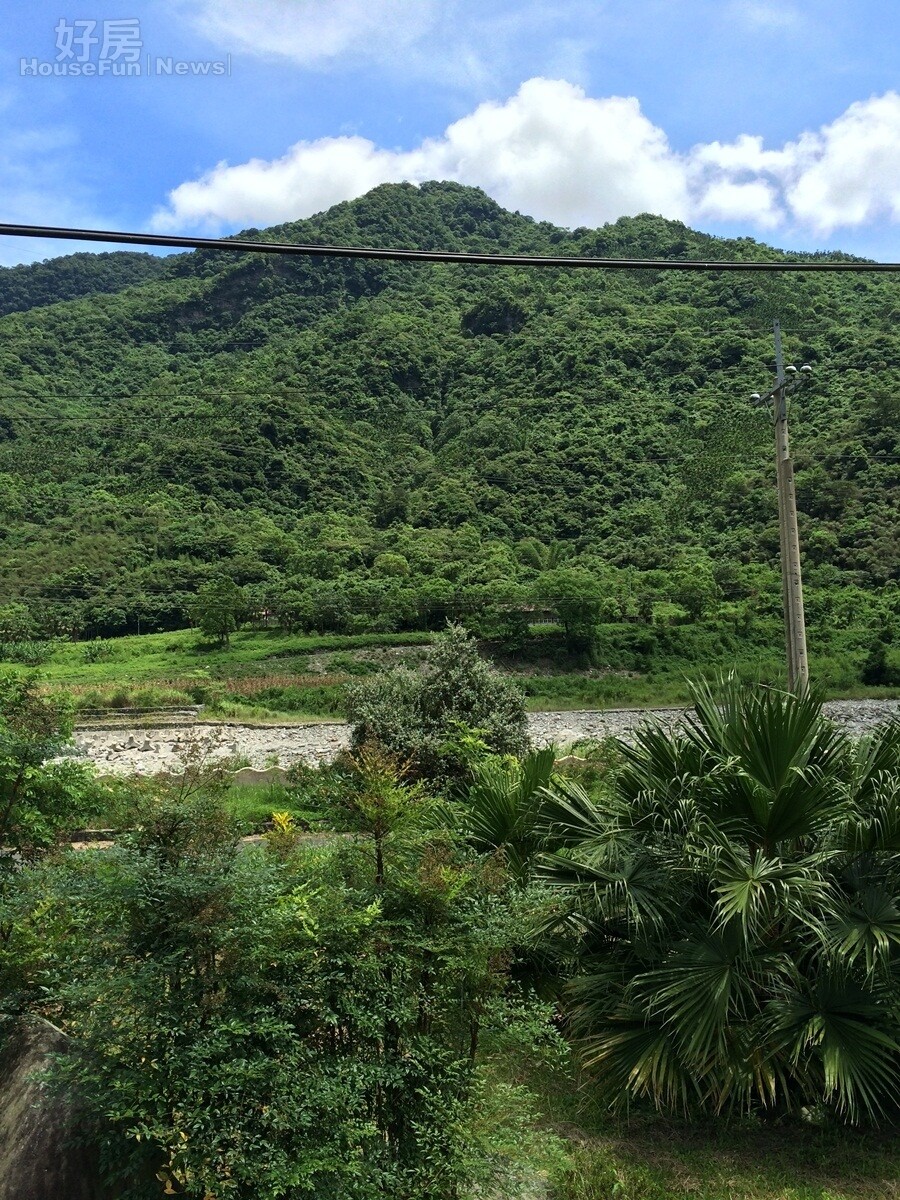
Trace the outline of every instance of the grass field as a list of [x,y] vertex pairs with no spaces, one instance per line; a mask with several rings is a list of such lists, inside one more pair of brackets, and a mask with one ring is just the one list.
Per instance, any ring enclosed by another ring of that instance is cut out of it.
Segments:
[[[195,630],[125,637],[96,645],[88,643],[62,643],[54,648],[48,660],[35,668],[4,663],[3,667],[16,671],[36,670],[46,687],[72,695],[78,709],[154,708],[203,705],[206,717],[256,722],[343,718],[345,688],[356,678],[385,669],[401,661],[415,666],[435,636],[427,633],[342,636],[305,636],[274,629],[238,631],[227,646],[205,645]],[[537,630],[526,655],[502,655],[498,662],[523,688],[531,711],[682,705],[689,699],[688,679],[736,665],[728,662],[693,663],[676,660],[642,672],[590,670],[554,650],[546,629]],[[898,689],[865,687],[853,681],[842,661],[812,656],[813,677],[823,682],[828,698],[897,697]],[[780,661],[775,654],[736,664],[743,677],[777,681]]]
[[859,1130],[802,1119],[799,1115],[787,1121],[728,1118],[692,1122],[668,1119],[647,1111],[618,1118],[592,1104],[590,1084],[569,1061],[566,1068],[526,1074],[543,1110],[542,1125],[562,1138],[569,1163],[551,1194],[552,1200],[900,1200],[900,1143],[894,1130]]
[[187,679],[223,678],[263,666],[276,670],[296,666],[310,655],[385,647],[426,646],[434,639],[428,633],[343,636],[306,636],[273,629],[236,632],[228,645],[220,647],[202,642],[196,630],[184,630],[112,639],[104,643],[105,654],[96,661],[87,661],[89,643],[62,643],[54,651],[49,661],[40,667],[40,673],[50,682],[83,687]]
[[883,1134],[799,1126],[769,1128],[749,1123],[713,1128],[646,1119],[620,1125],[609,1123],[602,1132],[567,1131],[572,1145],[570,1168],[556,1194],[556,1200],[896,1200],[900,1195],[900,1150],[896,1138]]
[[[167,633],[125,637],[102,643],[99,655],[91,643],[63,643],[54,648],[48,660],[35,667],[4,663],[4,668],[20,672],[35,671],[47,688],[71,695],[79,710],[95,708],[158,708],[202,704],[210,709],[209,715],[242,719],[270,719],[340,718],[343,714],[343,691],[349,681],[405,657],[423,653],[434,637],[426,633],[382,635],[306,636],[275,630],[238,631],[227,646],[206,645],[194,629]],[[376,656],[377,662],[356,657],[362,651]]]

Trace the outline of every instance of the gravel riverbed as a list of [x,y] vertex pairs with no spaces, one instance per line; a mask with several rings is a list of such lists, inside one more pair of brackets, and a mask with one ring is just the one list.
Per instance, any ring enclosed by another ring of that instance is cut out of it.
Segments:
[[[255,726],[194,721],[177,725],[77,729],[75,735],[76,755],[93,760],[106,774],[154,774],[161,771],[178,770],[185,750],[195,743],[202,742],[210,758],[238,757],[242,764],[258,769],[274,766],[288,767],[299,761],[316,766],[330,761],[349,744],[349,726],[341,722],[322,722],[285,726]],[[582,739],[598,739],[611,736],[627,738],[642,724],[655,720],[670,726],[684,720],[684,710],[669,709],[647,710],[606,709],[530,713],[528,719],[531,740],[538,745],[552,743],[565,748]],[[900,713],[900,700],[866,700],[828,702],[825,706],[826,715],[857,737]]]

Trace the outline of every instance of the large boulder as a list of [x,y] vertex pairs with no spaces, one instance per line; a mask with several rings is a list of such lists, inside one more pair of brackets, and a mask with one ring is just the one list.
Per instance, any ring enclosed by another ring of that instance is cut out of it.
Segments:
[[39,1077],[53,1055],[68,1052],[71,1042],[63,1032],[45,1021],[29,1020],[14,1026],[0,1042],[0,1200],[110,1200],[110,1192],[98,1183],[98,1156],[85,1142],[76,1105],[48,1090]]

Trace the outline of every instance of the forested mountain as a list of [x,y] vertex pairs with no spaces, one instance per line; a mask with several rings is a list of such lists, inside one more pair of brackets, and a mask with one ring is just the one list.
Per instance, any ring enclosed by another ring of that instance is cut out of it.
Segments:
[[[772,317],[781,318],[789,359],[814,366],[814,382],[793,404],[793,432],[811,621],[860,633],[891,615],[900,561],[897,484],[900,480],[900,283],[888,276],[790,276],[541,270],[273,258],[204,251],[158,259],[137,255],[80,255],[0,275],[0,512],[1,601],[22,603],[41,627],[104,634],[184,625],[191,597],[205,580],[224,574],[246,589],[251,602],[301,626],[342,630],[439,624],[448,610],[559,607],[559,600],[593,594],[595,620],[664,621],[725,614],[735,628],[778,610],[777,531],[771,425],[747,397],[772,379]],[[650,215],[572,232],[505,211],[478,189],[433,183],[384,186],[316,217],[251,235],[280,240],[579,255],[777,259],[781,253],[748,239],[722,241]]]
[[150,254],[130,252],[110,252],[92,253],[82,252],[36,263],[0,269],[0,316],[101,293],[116,293],[134,284],[158,277],[165,272],[165,260]]

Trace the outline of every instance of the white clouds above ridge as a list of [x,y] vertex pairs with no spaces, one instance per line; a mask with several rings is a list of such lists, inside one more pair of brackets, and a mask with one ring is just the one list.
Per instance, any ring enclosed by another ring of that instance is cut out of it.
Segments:
[[446,178],[482,187],[503,205],[568,226],[596,225],[644,210],[692,222],[736,222],[763,231],[791,225],[825,237],[839,227],[857,227],[883,217],[900,222],[900,95],[894,92],[855,103],[828,125],[775,149],[766,149],[761,138],[746,134],[729,143],[705,142],[682,154],[673,149],[664,131],[649,120],[634,97],[593,98],[571,83],[537,77],[527,81],[504,103],[485,102],[437,136],[409,150],[386,149],[362,137],[335,137],[295,143],[281,158],[229,165],[223,161],[199,178],[177,186],[153,219],[156,229],[223,229],[295,219],[364,193],[378,183]]

